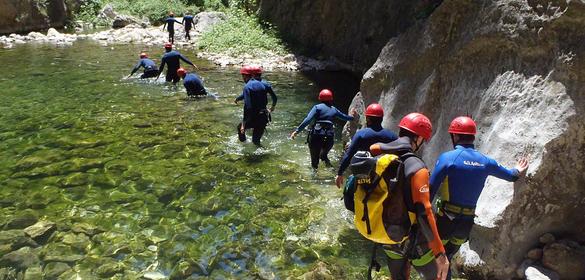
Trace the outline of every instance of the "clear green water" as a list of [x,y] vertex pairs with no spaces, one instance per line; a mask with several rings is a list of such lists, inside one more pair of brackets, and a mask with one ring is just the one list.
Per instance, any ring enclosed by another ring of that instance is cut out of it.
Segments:
[[[317,174],[311,174],[307,149],[302,136],[293,141],[287,139],[288,134],[302,119],[313,104],[318,87],[299,73],[275,72],[266,74],[280,98],[272,123],[263,139],[264,148],[258,149],[250,143],[242,144],[237,141],[235,126],[241,116],[241,106],[231,103],[243,86],[236,69],[219,69],[204,61],[194,60],[208,89],[219,94],[219,99],[186,100],[183,88],[163,84],[120,79],[129,72],[141,47],[122,45],[105,47],[89,42],[79,42],[71,47],[36,46],[30,45],[0,50],[0,182],[0,225],[26,212],[58,224],[58,231],[36,251],[44,265],[54,256],[78,258],[70,263],[72,270],[68,274],[92,279],[103,264],[119,263],[122,268],[114,278],[134,279],[145,271],[156,271],[175,278],[248,279],[284,279],[290,276],[299,276],[313,269],[318,261],[324,261],[337,278],[362,279],[370,249],[353,229],[349,216],[339,199],[341,194],[333,182],[334,170],[322,167]],[[79,226],[98,227],[92,234],[78,234],[71,230]],[[338,140],[331,155],[331,159],[339,159],[341,146]],[[162,52],[158,49],[146,49],[157,61]],[[183,51],[186,56],[195,59],[194,53]]]

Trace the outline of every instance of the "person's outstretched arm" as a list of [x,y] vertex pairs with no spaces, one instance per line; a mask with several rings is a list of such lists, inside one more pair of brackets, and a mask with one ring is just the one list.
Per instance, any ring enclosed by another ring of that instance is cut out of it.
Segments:
[[163,29],[162,30],[164,31],[166,27],[167,24],[165,20],[164,26],[163,24]]
[[339,119],[346,121],[350,121],[354,120],[354,117],[346,114],[340,111],[339,109],[335,108],[336,110],[336,114],[335,116]]
[[266,84],[267,90],[271,97],[272,103],[272,105],[270,109],[271,112],[274,111],[275,107],[277,103],[277,97],[270,84]]
[[161,63],[159,69],[159,73],[157,77],[157,79],[158,79],[163,71],[166,63],[166,59],[164,56],[161,60]]
[[296,131],[297,133],[301,131],[316,117],[317,111],[317,106],[313,106],[313,107],[302,122],[297,128]]
[[179,58],[185,62],[186,63],[194,67],[196,67],[195,65],[184,56],[181,54],[179,54]]
[[130,76],[132,76],[142,65],[143,67],[143,62],[141,59],[134,67],[132,71],[131,72]]
[[439,235],[431,205],[429,191],[429,172],[426,168],[422,168],[413,175],[410,180],[411,186],[412,200],[414,204],[417,217],[417,221],[419,227],[428,243],[429,248],[432,250],[437,267],[437,279],[444,279],[446,278],[449,266],[449,262],[445,254],[445,250]]
[[488,168],[489,174],[498,178],[508,181],[512,182],[516,181],[520,177],[524,175],[526,171],[528,166],[528,161],[525,159],[521,159],[518,163],[516,168],[509,169],[501,165],[494,160],[490,158],[488,162]]

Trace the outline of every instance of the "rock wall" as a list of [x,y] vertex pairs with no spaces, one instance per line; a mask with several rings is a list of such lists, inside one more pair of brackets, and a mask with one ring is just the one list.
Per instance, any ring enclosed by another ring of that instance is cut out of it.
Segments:
[[277,26],[286,40],[296,46],[301,46],[305,49],[311,50],[312,54],[333,56],[353,71],[363,73],[374,63],[380,51],[389,39],[413,24],[416,20],[416,16],[424,13],[426,8],[438,1],[428,0],[398,1],[400,0],[382,1],[356,0],[357,1],[321,0],[304,1],[300,0],[260,0],[259,13],[261,17]]
[[424,150],[424,160],[432,166],[439,154],[452,148],[447,131],[448,123],[456,116],[469,113],[477,120],[479,128],[477,147],[506,166],[512,166],[517,158],[527,156],[530,160],[529,177],[513,184],[491,178],[480,198],[476,222],[470,241],[463,251],[461,264],[472,278],[509,279],[514,276],[527,251],[538,244],[538,237],[547,232],[585,242],[585,186],[585,1],[503,0],[486,1],[445,0],[427,20],[419,22],[401,34],[389,40],[375,63],[363,77],[360,93],[354,98],[352,106],[362,110],[364,105],[378,100],[386,108],[384,126],[395,129],[400,118],[408,112],[419,111],[428,115],[433,122],[435,134]]
[[0,34],[18,33],[22,33],[31,31],[44,30],[51,27],[62,28],[65,24],[69,16],[68,12],[67,5],[74,5],[76,1],[72,1],[56,0],[39,1],[33,0],[0,0]]

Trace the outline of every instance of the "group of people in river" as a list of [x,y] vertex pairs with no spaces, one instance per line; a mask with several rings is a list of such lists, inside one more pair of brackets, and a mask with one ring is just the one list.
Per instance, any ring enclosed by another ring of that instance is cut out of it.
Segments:
[[[385,205],[387,196],[399,194],[404,202],[404,211],[410,221],[397,227],[389,226],[383,220],[384,230],[391,238],[394,230],[410,233],[407,237],[386,243],[382,246],[388,258],[388,266],[393,280],[409,279],[410,268],[414,267],[425,279],[451,279],[450,261],[461,245],[468,240],[474,221],[476,205],[489,175],[509,181],[515,181],[526,174],[529,162],[523,158],[511,169],[502,166],[492,159],[476,150],[474,144],[477,128],[473,119],[467,116],[456,117],[450,124],[448,131],[454,149],[440,155],[431,174],[423,160],[416,154],[424,144],[430,140],[433,133],[430,119],[423,114],[414,112],[403,117],[398,125],[398,134],[383,127],[384,109],[380,104],[372,103],[365,110],[366,126],[355,133],[339,164],[335,181],[338,188],[344,187],[344,192],[354,189],[349,197],[364,205],[363,217],[359,217],[357,207],[350,209],[356,213],[356,226],[359,220],[367,222],[367,233],[361,233],[365,236],[372,234],[371,220],[385,218],[372,216],[368,211],[368,199],[376,186],[388,194],[379,205]],[[246,142],[246,130],[252,129],[252,142],[259,146],[263,135],[277,103],[277,97],[271,85],[262,78],[263,70],[260,66],[246,65],[239,70],[245,84],[241,93],[233,102],[243,101],[243,118],[236,128],[239,141]],[[335,133],[335,120],[352,121],[358,114],[354,108],[349,115],[342,112],[333,105],[334,93],[328,89],[322,89],[318,95],[319,104],[313,106],[302,123],[289,135],[293,139],[306,128],[310,127],[307,141],[312,167],[315,171],[321,162],[332,167],[328,154],[334,145]],[[193,63],[173,48],[172,41],[164,45],[165,51],[159,68],[145,53],[140,53],[140,59],[132,71],[131,76],[143,66],[144,72],[140,78],[158,78],[167,66],[166,81],[176,83],[182,78],[189,97],[208,95],[200,78],[180,66],[180,60],[194,67]],[[375,159],[387,154],[395,155],[400,161],[400,167],[391,176],[387,166],[380,170],[378,163],[373,165],[378,178],[365,181],[353,178],[345,180],[345,170],[364,157]],[[356,185],[372,187],[361,202],[357,201]],[[440,197],[438,211],[434,212],[431,205],[436,193]],[[381,216],[387,213],[385,209],[376,214]],[[398,185],[398,193],[393,189],[393,185]],[[272,102],[268,109],[268,95]]]
[[188,42],[191,38],[190,31],[194,25],[194,16],[188,11],[183,17],[182,21],[180,22],[176,19],[174,13],[170,12],[167,18],[164,19],[163,32],[166,27],[169,34],[168,41],[172,44],[174,44],[174,31],[175,33],[174,24],[176,23],[184,25],[185,38]]
[[[410,279],[410,268],[414,267],[424,279],[451,279],[450,261],[461,245],[468,240],[474,221],[476,205],[489,175],[512,182],[525,175],[528,167],[528,161],[524,158],[519,159],[515,168],[507,168],[475,149],[474,143],[477,130],[476,122],[469,116],[457,116],[450,124],[448,131],[454,149],[440,155],[431,175],[423,160],[416,154],[424,144],[430,140],[433,133],[430,119],[423,114],[415,112],[408,114],[402,118],[398,126],[398,135],[382,126],[384,111],[380,104],[372,103],[365,109],[366,127],[356,132],[340,163],[335,181],[338,188],[344,186],[344,172],[354,162],[358,162],[365,152],[370,152],[367,156],[376,159],[385,154],[395,155],[402,163],[393,175],[388,175],[390,168],[386,167],[381,171],[379,163],[372,166],[378,176],[376,184],[369,181],[361,184],[369,187],[365,196],[359,198],[364,205],[363,216],[358,214],[358,207],[349,210],[355,211],[356,227],[358,222],[368,221],[368,232],[361,233],[369,239],[376,240],[372,235],[370,221],[379,218],[385,234],[391,237],[396,231],[410,233],[406,238],[388,242],[382,246],[388,258],[388,267],[393,280]],[[350,122],[356,115],[356,111],[352,110],[350,115],[346,115],[333,106],[333,93],[325,88],[319,94],[320,104],[314,106],[298,128],[291,133],[291,139],[311,123],[308,142],[312,167],[316,169],[321,159],[326,165],[331,165],[327,155],[333,145],[334,137],[334,118]],[[390,206],[391,210],[385,209],[373,214],[368,213],[368,207],[388,207],[388,196],[401,194],[408,223],[396,225],[386,221],[387,211],[399,211],[400,207]],[[368,196],[376,192],[387,193],[378,201],[368,202]],[[432,200],[438,194],[438,211],[433,213]],[[348,184],[360,184],[353,180],[348,180],[343,192],[353,188]],[[392,180],[397,180],[399,191],[391,190]],[[352,192],[350,199],[358,199],[358,195]]]

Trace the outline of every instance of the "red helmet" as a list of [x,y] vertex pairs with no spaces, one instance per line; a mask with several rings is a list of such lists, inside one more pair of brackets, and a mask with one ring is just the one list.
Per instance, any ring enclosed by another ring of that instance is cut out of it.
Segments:
[[172,49],[172,45],[173,47],[172,43],[168,42],[164,44],[164,48],[167,49]]
[[407,130],[417,135],[423,137],[426,141],[430,140],[432,133],[432,125],[428,117],[422,114],[418,113],[411,113],[402,118],[399,124],[400,128]]
[[320,101],[333,101],[333,92],[328,89],[324,89],[320,91],[318,99]]
[[187,70],[183,68],[179,68],[177,71],[177,75],[180,77],[185,77],[186,73],[187,75]]
[[447,132],[455,134],[460,134],[475,135],[477,130],[475,122],[470,117],[464,116],[459,116],[452,121]]
[[254,68],[255,67],[251,66],[246,65],[246,66],[241,67],[240,72],[240,74],[245,75],[253,75],[255,73]]
[[140,57],[141,59],[146,58],[148,58],[148,55],[145,53],[140,53]]
[[261,66],[255,65],[251,65],[253,66],[249,66],[251,71],[251,74],[254,75],[261,75],[263,72],[263,70]]
[[377,103],[371,103],[366,109],[365,115],[367,116],[376,117],[383,117],[384,115],[384,111],[381,105]]

